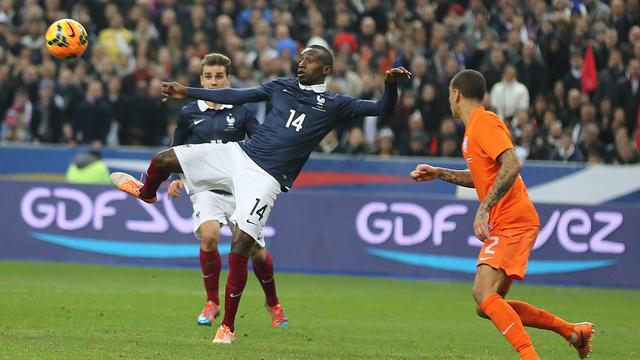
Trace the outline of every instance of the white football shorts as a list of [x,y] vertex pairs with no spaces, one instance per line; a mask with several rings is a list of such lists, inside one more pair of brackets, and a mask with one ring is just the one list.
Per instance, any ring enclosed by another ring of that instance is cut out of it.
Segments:
[[[191,194],[189,194],[193,209],[192,220],[193,218],[193,230],[198,238],[197,231],[204,222],[209,221],[216,221],[223,225],[228,223],[227,219],[230,217],[235,209],[235,200],[231,194],[223,194],[211,191],[203,191]],[[184,177],[183,177],[183,183],[185,182]]]
[[265,247],[262,231],[267,221],[276,199],[281,191],[280,184],[269,174],[257,165],[241,148],[237,143],[230,142],[225,144],[206,143],[181,145],[173,148],[183,171],[185,179],[185,188],[189,194],[215,189],[226,191],[232,193],[235,201],[235,209],[230,218],[231,222],[252,237],[260,246]]

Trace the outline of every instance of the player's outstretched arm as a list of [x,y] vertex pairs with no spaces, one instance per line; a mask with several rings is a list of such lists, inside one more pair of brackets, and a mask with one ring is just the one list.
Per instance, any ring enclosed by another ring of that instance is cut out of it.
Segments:
[[187,97],[186,92],[186,87],[176,82],[161,82],[161,94],[167,99],[184,99]]
[[434,167],[427,164],[419,164],[410,174],[413,180],[417,182],[432,181],[430,180],[439,179],[454,184],[470,188],[474,188],[474,185],[472,181],[470,170],[456,170]]
[[394,111],[398,96],[397,85],[397,80],[401,78],[411,78],[412,74],[402,66],[398,68],[393,68],[385,73],[385,88],[382,97],[378,101],[353,99],[339,112],[346,118],[350,118],[366,116],[377,116],[385,114],[390,114]]
[[397,80],[402,78],[406,78],[410,79],[412,75],[408,70],[403,67],[396,67],[398,68],[393,68],[385,72],[385,83],[393,83],[393,84],[397,83]]
[[264,88],[260,86],[249,88],[235,89],[231,88],[215,89],[210,89],[186,87],[176,82],[162,82],[161,89],[162,95],[167,98],[176,99],[192,98],[224,104],[239,105],[247,103],[265,101],[269,99],[269,94]]

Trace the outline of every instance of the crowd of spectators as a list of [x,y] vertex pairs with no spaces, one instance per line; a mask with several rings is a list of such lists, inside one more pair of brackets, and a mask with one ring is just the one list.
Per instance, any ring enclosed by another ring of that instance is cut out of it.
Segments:
[[[0,0],[0,108],[2,141],[43,143],[90,144],[95,148],[124,145],[168,146],[182,102],[161,102],[159,87],[162,80],[172,80],[199,87],[200,58],[209,52],[221,52],[232,58],[233,87],[251,86],[281,76],[296,76],[296,54],[308,44],[321,44],[335,51],[334,72],[327,82],[329,90],[371,100],[382,95],[384,71],[397,65],[409,68],[415,77],[400,84],[401,92],[395,113],[387,118],[368,117],[347,122],[328,134],[316,151],[326,153],[459,157],[464,124],[451,117],[448,101],[448,82],[460,69],[477,69],[488,79],[485,106],[497,112],[510,127],[518,155],[525,159],[627,164],[638,163],[640,139],[640,0],[338,0],[142,0],[130,1]],[[89,49],[78,61],[57,61],[47,53],[43,37],[47,26],[59,18],[74,18],[83,24],[89,34]],[[259,121],[264,118],[268,103],[256,107]]]

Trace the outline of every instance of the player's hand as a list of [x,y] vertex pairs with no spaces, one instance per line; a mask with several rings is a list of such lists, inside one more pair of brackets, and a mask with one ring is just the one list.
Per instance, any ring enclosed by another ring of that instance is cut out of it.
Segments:
[[181,190],[184,186],[183,182],[180,180],[173,180],[169,185],[167,194],[171,197],[179,197],[181,194]]
[[187,97],[187,88],[184,86],[176,82],[161,82],[161,93],[165,98],[163,101],[170,98],[173,99],[183,99]]
[[386,71],[385,76],[385,82],[389,83],[393,83],[397,82],[398,79],[402,78],[406,78],[411,79],[412,75],[408,70],[403,67],[399,67],[397,68],[393,68],[390,70]]
[[415,170],[411,171],[410,175],[413,180],[417,182],[430,181],[438,178],[438,170],[437,168],[427,164],[420,164],[416,166]]
[[479,240],[483,242],[490,238],[489,217],[489,211],[480,206],[477,211],[474,221],[474,230],[475,234]]

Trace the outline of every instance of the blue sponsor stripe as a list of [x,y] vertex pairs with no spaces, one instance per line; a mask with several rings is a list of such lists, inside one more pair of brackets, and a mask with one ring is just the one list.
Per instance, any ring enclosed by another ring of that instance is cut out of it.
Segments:
[[[199,244],[178,244],[164,243],[142,242],[130,242],[79,237],[73,237],[35,232],[31,232],[31,236],[35,239],[49,243],[77,250],[101,254],[118,256],[136,258],[193,258],[198,256],[199,252]],[[230,250],[230,244],[219,244],[219,251],[222,256],[226,255]]]
[[[366,250],[370,254],[391,260],[411,265],[426,267],[442,270],[452,271],[471,274],[476,272],[477,259],[473,258],[438,255],[419,254],[407,252],[378,249],[372,249],[370,248]],[[615,265],[618,260],[609,259],[605,260],[530,260],[528,264],[527,275],[539,275],[561,273],[575,272],[595,269]]]

